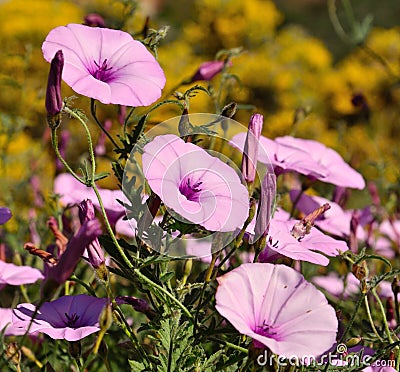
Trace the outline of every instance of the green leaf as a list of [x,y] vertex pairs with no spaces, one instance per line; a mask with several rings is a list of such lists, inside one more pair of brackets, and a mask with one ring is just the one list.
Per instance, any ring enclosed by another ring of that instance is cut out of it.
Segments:
[[111,174],[108,172],[101,172],[99,173],[94,176],[94,180],[95,182],[99,180],[103,179],[109,176]]
[[175,273],[173,272],[168,272],[164,273],[164,274],[160,276],[160,281],[163,283],[165,283],[169,281],[174,277]]
[[138,372],[147,371],[146,366],[142,363],[132,360],[128,360],[129,364],[130,367],[132,372]]

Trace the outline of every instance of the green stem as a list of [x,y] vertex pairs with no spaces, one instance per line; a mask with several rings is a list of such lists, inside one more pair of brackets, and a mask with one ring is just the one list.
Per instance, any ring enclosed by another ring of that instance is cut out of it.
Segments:
[[28,295],[27,291],[24,285],[20,285],[20,289],[24,298],[25,301],[29,303],[31,302]]
[[92,173],[91,177],[90,184],[94,191],[98,200],[104,221],[108,232],[115,246],[119,252],[124,261],[130,269],[133,269],[134,267],[128,258],[125,254],[122,248],[119,244],[108,220],[104,205],[97,187],[94,181],[96,167],[95,158],[91,136],[89,129],[85,122],[77,115],[71,110],[67,106],[63,109],[69,114],[75,118],[81,123],[85,130],[88,142],[89,148],[89,154],[92,167]]
[[[58,138],[55,127],[54,129],[53,127],[51,131],[51,136],[52,146],[58,158],[70,174],[77,180],[81,183],[85,184],[81,178],[76,174],[64,159],[60,153],[58,147]],[[65,110],[68,108],[64,108]],[[65,111],[68,112],[70,111]]]
[[91,101],[91,112],[94,119],[96,123],[112,143],[116,149],[120,149],[120,148],[115,141],[108,132],[103,126],[98,119],[96,115],[96,110],[95,99],[92,98]]
[[96,297],[96,293],[95,292],[90,285],[89,285],[75,276],[76,275],[73,275],[67,280],[71,281],[76,282],[83,286],[92,296]]
[[350,40],[348,36],[344,30],[341,24],[337,15],[336,2],[335,0],[328,0],[328,12],[331,23],[335,30],[336,34],[345,42],[349,44]]
[[381,342],[383,342],[383,340],[377,331],[373,321],[369,305],[367,296],[365,296],[364,299],[366,309],[369,321],[372,329],[374,333]]
[[221,340],[217,338],[213,337],[209,337],[209,339],[216,342],[224,345],[228,347],[239,351],[243,353],[248,354],[248,350],[247,349],[234,344],[224,340]]
[[389,328],[387,319],[386,314],[386,312],[381,300],[378,295],[376,291],[376,288],[372,288],[371,291],[373,295],[377,302],[381,312],[384,324],[385,331],[388,339],[390,343],[393,343],[393,340],[391,336],[391,332]]
[[139,269],[133,269],[134,273],[151,287],[156,288],[157,290],[161,292],[175,303],[185,314],[190,320],[193,320],[193,316],[187,308],[176,298],[169,292],[165,289],[156,283],[155,283],[140,272]]
[[362,292],[359,297],[358,302],[357,300],[356,306],[353,312],[349,322],[339,341],[338,340],[338,344],[343,343],[343,342],[346,337],[348,332],[349,332],[352,327],[356,317],[358,311],[363,301],[366,294]]

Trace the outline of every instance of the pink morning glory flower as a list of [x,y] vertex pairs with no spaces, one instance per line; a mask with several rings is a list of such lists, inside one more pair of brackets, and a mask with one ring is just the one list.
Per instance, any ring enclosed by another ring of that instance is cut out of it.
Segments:
[[123,31],[104,28],[93,27],[77,24],[70,24],[52,29],[41,47],[45,60],[50,62],[58,50],[61,50],[64,56],[64,68],[62,74],[63,80],[77,93],[96,99],[105,104],[118,104],[130,106],[146,106],[156,101],[161,95],[161,91],[165,84],[165,76],[160,66],[153,56],[142,43],[133,39],[131,35]]
[[256,347],[267,347],[275,354],[287,357],[295,356],[300,357],[307,355],[318,356],[330,348],[335,341],[338,324],[334,309],[329,305],[324,295],[311,284],[306,281],[302,275],[290,267],[265,263],[250,263],[242,265],[217,279],[219,284],[216,294],[216,309],[224,317],[241,333],[252,338]]
[[0,289],[6,285],[12,285],[16,286],[26,284],[31,284],[35,282],[44,278],[44,275],[37,269],[33,268],[29,266],[18,266],[11,263],[7,263],[1,260],[0,261]]
[[[292,146],[288,146],[262,136],[259,137],[258,160],[261,163],[273,166],[275,174],[279,175],[287,172],[294,171],[310,177],[317,178],[325,176],[328,171],[322,166],[317,164],[310,158],[309,154],[302,150]],[[246,133],[239,133],[231,139],[230,144],[243,152],[245,147]]]
[[3,331],[4,332],[4,336],[15,336],[22,335],[26,332],[23,328],[15,327],[12,322],[12,319],[13,309],[9,308],[0,308],[0,335]]
[[340,251],[343,252],[348,250],[348,246],[344,241],[336,240],[313,227],[308,234],[300,238],[296,238],[293,233],[293,226],[300,221],[294,220],[284,221],[273,218],[270,223],[269,234],[267,238],[267,246],[260,256],[260,261],[263,261],[273,253],[288,257],[297,260],[305,261],[320,265],[327,266],[329,262],[328,256],[332,257],[339,255]]
[[[86,186],[75,179],[72,175],[65,173],[57,176],[54,182],[54,193],[60,195],[60,202],[65,205],[72,205],[80,203],[85,199],[91,199],[95,208],[100,210],[100,206],[97,197],[92,188]],[[126,201],[126,198],[121,190],[98,189],[103,202],[106,213],[111,224],[113,224],[120,218],[125,215],[125,208],[116,200]]]
[[289,136],[282,137],[279,137],[274,140],[278,143],[305,151],[316,164],[326,169],[327,174],[316,178],[324,182],[330,183],[337,186],[361,189],[365,189],[365,182],[361,174],[348,165],[338,153],[332,149],[327,147],[321,143],[313,140],[302,139]]
[[21,328],[25,331],[29,330],[29,334],[44,333],[54,339],[64,339],[68,341],[76,341],[100,330],[99,323],[99,317],[101,312],[109,300],[105,298],[98,298],[82,294],[73,296],[63,296],[51,302],[45,302],[40,308],[33,321],[31,321],[36,308],[34,304],[26,303],[20,304],[14,309],[12,318],[14,326]]
[[218,231],[225,232],[232,231],[242,226],[248,215],[248,193],[246,187],[242,184],[238,175],[232,168],[219,159],[208,154],[205,150],[194,144],[185,142],[180,138],[174,135],[162,135],[155,138],[149,143],[144,146],[142,159],[144,175],[154,193],[158,195],[165,205],[190,222],[198,224],[211,231]]
[[6,223],[12,216],[12,214],[9,208],[5,207],[0,207],[0,225],[2,225]]

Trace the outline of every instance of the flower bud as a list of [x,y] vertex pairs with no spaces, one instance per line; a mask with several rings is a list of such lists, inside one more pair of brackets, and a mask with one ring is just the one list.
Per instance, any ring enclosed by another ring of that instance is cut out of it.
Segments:
[[201,64],[195,74],[191,77],[191,82],[202,80],[207,81],[209,81],[224,69],[225,63],[224,61],[209,61]]
[[107,331],[110,327],[113,321],[112,309],[112,305],[109,301],[103,309],[99,317],[99,326],[101,330],[103,332]]
[[7,344],[7,346],[5,352],[6,357],[10,360],[11,363],[19,367],[21,359],[21,353],[19,349],[17,344],[14,342]]
[[257,114],[253,114],[250,120],[244,148],[241,169],[246,182],[250,183],[254,181],[256,173],[256,168],[258,155],[259,143],[263,125],[263,115],[255,113]]
[[84,19],[84,25],[86,25],[92,27],[106,27],[105,22],[102,16],[96,13],[89,13],[91,14],[87,14]]
[[255,237],[257,238],[262,236],[264,237],[268,234],[269,226],[270,218],[271,220],[272,209],[276,194],[276,177],[274,173],[270,173],[268,172],[265,176],[263,180],[261,185],[261,189],[260,200],[257,212],[255,230]]
[[[90,264],[96,269],[102,268],[99,271],[102,279],[107,278],[107,272],[103,270],[107,270],[104,264],[105,260],[103,251],[97,238],[97,237],[86,247]],[[92,201],[89,199],[87,199],[78,204],[79,212],[79,217],[81,224],[94,219],[95,217],[95,213]]]
[[48,123],[51,128],[57,128],[61,121],[60,113],[62,109],[63,103],[61,95],[61,80],[64,63],[64,58],[62,50],[58,50],[51,62],[48,78],[47,88],[46,93],[45,105],[48,115]]

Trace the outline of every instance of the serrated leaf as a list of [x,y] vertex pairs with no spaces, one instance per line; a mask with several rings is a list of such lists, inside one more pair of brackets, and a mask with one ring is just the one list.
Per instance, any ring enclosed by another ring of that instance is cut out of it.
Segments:
[[222,349],[213,354],[202,364],[201,371],[208,372],[215,371],[216,369],[216,364],[218,360],[224,352]]
[[94,181],[97,181],[105,178],[109,176],[111,174],[108,172],[101,172],[97,174],[94,177]]
[[132,372],[138,372],[147,371],[146,367],[143,363],[132,360],[128,360],[129,364],[130,367]]
[[120,163],[119,163],[115,161],[111,163],[114,174],[118,180],[120,184],[122,184],[123,178],[124,170]]
[[164,273],[164,274],[160,276],[160,280],[162,283],[166,283],[167,282],[173,278],[175,274],[174,272],[168,272]]

